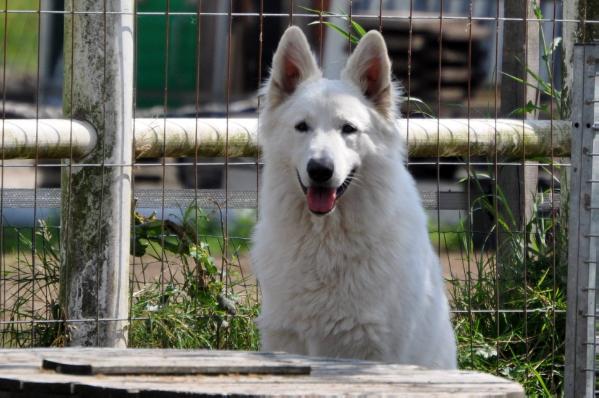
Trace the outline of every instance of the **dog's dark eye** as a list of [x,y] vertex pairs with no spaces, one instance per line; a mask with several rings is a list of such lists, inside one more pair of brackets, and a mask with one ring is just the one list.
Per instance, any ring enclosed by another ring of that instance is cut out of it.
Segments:
[[300,132],[307,132],[309,129],[309,127],[306,122],[303,121],[295,125],[295,129]]
[[357,128],[354,125],[347,123],[342,126],[342,133],[347,134],[351,134],[357,132]]

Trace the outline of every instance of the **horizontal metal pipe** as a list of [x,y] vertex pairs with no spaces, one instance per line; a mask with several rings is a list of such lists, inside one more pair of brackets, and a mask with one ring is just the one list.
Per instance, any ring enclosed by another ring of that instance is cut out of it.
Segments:
[[225,156],[225,149],[227,149],[229,157],[252,157],[258,155],[259,151],[257,144],[257,128],[258,122],[256,118],[234,119],[219,118],[209,119],[181,118],[169,118],[165,119],[134,119],[135,143],[136,158],[161,157],[174,157],[199,156],[210,157]]
[[500,159],[531,159],[552,156],[570,156],[571,121],[491,119],[411,119],[409,120],[400,120],[401,130],[407,137],[409,155],[413,157],[443,157],[492,156],[496,153]]
[[[400,119],[398,125],[408,144],[408,152],[411,157],[441,157],[494,156],[496,152],[501,159],[537,158],[552,156],[570,156],[570,145],[571,125],[570,121],[489,119]],[[253,157],[259,154],[257,142],[257,118],[227,119],[223,118],[203,119],[188,118],[138,119],[133,120],[135,135],[135,154],[137,158],[165,157],[192,157],[196,156],[211,157],[224,156],[226,148],[229,157]],[[95,131],[88,123],[65,119],[10,119],[2,122],[4,136],[0,136],[0,155],[3,159],[66,158],[81,158],[93,149],[97,141]]]
[[0,159],[46,159],[79,158],[90,152],[95,147],[97,140],[97,135],[93,126],[85,122],[67,119],[6,119],[0,121]]

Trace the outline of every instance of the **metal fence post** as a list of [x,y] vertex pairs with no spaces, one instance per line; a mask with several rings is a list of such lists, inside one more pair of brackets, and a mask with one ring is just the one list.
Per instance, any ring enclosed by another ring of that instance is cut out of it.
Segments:
[[572,94],[572,121],[573,125],[572,146],[572,171],[570,201],[568,279],[567,292],[566,366],[565,373],[565,397],[595,397],[596,347],[597,321],[595,304],[597,285],[596,272],[598,257],[599,239],[599,124],[597,120],[599,113],[596,101],[599,93],[598,63],[599,57],[599,45],[581,45],[574,48],[574,78]]
[[127,343],[128,294],[129,290],[129,246],[131,219],[132,112],[134,39],[133,0],[67,0],[65,6],[65,67],[64,110],[66,116],[89,122],[95,127],[98,137],[96,148],[83,159],[65,161],[62,178],[61,245],[61,299],[66,319],[75,321],[68,324],[71,345],[125,347]]

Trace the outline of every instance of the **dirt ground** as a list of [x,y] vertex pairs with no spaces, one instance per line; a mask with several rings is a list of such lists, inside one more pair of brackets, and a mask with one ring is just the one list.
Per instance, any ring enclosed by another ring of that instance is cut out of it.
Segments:
[[[446,251],[439,255],[441,265],[444,279],[456,279],[465,280],[469,271],[472,278],[476,278],[477,272],[476,261],[480,259],[481,253],[471,253],[471,259],[469,264],[464,261],[465,253],[454,251],[450,252]],[[163,273],[165,280],[180,280],[181,276],[179,266],[175,263],[162,267],[160,263],[153,259],[148,258],[143,260],[143,265],[137,258],[135,264],[132,263],[134,279],[141,284],[158,280],[159,274]],[[256,282],[251,269],[250,259],[246,252],[229,264],[231,279],[239,279],[245,276],[245,283],[249,286],[254,286]],[[217,257],[217,265],[221,266],[222,260]]]

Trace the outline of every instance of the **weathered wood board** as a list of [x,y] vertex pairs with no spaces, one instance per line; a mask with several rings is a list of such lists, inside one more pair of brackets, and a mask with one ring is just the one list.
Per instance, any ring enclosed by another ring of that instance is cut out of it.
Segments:
[[248,355],[242,360],[232,361],[230,357],[217,354],[200,358],[170,354],[162,355],[158,351],[150,362],[147,355],[130,355],[123,357],[92,357],[88,355],[76,355],[68,356],[62,355],[52,356],[54,355],[44,356],[42,363],[42,369],[53,370],[58,373],[77,375],[194,375],[200,374],[207,375],[249,374],[256,375],[309,375],[311,371],[310,366],[300,364],[275,358],[271,359],[264,355],[257,357]]
[[[302,396],[385,395],[427,397],[504,397],[515,398],[524,397],[524,392],[518,384],[494,376],[468,371],[451,371],[429,370],[413,366],[388,364],[363,361],[306,357],[279,353],[266,353],[231,351],[134,350],[85,348],[43,349],[0,350],[0,398],[33,397],[80,397],[84,398],[109,397],[190,397],[242,395],[247,396]],[[44,359],[59,363],[74,363],[95,366],[98,374],[88,375],[65,374],[41,367]],[[187,366],[190,374],[108,374],[116,369],[123,372],[128,369],[142,372],[144,365],[154,369],[174,367],[180,373]],[[200,374],[202,366],[206,369],[219,367],[219,375]]]

